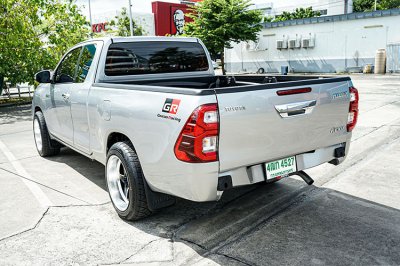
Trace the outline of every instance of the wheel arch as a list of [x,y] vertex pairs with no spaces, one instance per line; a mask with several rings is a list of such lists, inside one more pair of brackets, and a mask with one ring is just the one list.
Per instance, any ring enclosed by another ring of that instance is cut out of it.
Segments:
[[43,113],[42,109],[38,106],[35,106],[33,110],[34,110],[34,113],[32,114],[34,114],[39,111]]
[[129,137],[127,135],[120,132],[112,132],[108,134],[106,145],[106,153],[107,155],[108,151],[111,147],[114,144],[121,141],[129,141],[132,146],[136,153],[136,151],[134,147],[133,143]]
[[41,112],[43,113],[42,109],[37,105],[33,106],[31,110],[32,114],[32,118],[34,119],[36,112],[40,111]]
[[124,142],[128,141],[130,143],[131,147],[136,154],[140,163],[141,160],[139,159],[141,158],[137,151],[133,142],[131,138],[127,136],[129,135],[120,131],[111,131],[108,135],[107,140],[105,144],[105,152],[104,165],[108,164],[107,163],[108,152],[113,145],[114,144],[118,142]]
[[[152,212],[162,208],[170,206],[175,204],[176,200],[174,196],[154,191],[152,189],[149,185],[149,181],[147,179],[143,168],[141,164],[140,169],[142,173],[143,183],[145,193],[144,194],[146,198],[147,208]],[[108,134],[106,146],[106,153],[107,155],[109,150],[114,144],[122,141],[127,142],[127,141],[132,145],[130,146],[136,154],[137,159],[140,165],[140,156],[138,155],[133,143],[127,135],[120,132],[112,132]],[[108,154],[107,156],[108,159]],[[106,168],[107,170],[107,165]]]

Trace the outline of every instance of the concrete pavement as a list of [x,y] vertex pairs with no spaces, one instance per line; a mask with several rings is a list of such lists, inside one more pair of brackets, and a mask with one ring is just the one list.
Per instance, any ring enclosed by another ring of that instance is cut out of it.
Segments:
[[[121,220],[114,211],[105,188],[104,167],[68,149],[63,149],[60,155],[46,159],[39,157],[35,149],[31,129],[30,107],[0,108],[0,265],[17,264],[72,264],[107,265],[111,264],[182,265],[251,265],[314,264],[400,265],[400,259],[400,133],[400,76],[372,76],[358,75],[352,77],[355,86],[359,89],[361,98],[359,123],[354,132],[352,145],[347,160],[337,167],[326,164],[307,171],[316,181],[314,186],[308,186],[297,178],[288,178],[272,185],[263,184],[233,190],[226,193],[220,202],[198,203],[180,200],[176,204],[143,221],[128,223]],[[48,199],[47,203],[40,200],[37,189]]]

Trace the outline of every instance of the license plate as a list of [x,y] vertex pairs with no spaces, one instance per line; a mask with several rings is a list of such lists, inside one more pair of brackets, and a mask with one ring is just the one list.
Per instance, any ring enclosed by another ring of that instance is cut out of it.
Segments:
[[289,175],[291,173],[293,173],[297,171],[296,161],[296,157],[295,156],[291,156],[291,157],[286,158],[267,163],[265,164],[267,179],[268,180],[285,177]]

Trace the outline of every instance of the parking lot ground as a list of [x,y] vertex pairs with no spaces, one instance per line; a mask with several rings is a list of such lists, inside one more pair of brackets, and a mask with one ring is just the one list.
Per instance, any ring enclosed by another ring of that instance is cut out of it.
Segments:
[[308,186],[297,177],[287,178],[271,185],[261,184],[227,191],[219,202],[197,203],[178,199],[177,204],[141,221],[135,222],[125,222],[117,216],[110,202],[106,189],[104,177],[104,166],[66,148],[57,156],[45,159],[38,156],[33,142],[30,106],[13,107],[0,109],[0,264],[78,264],[101,265],[127,264],[166,265],[282,265],[288,264],[303,265],[337,264],[344,265],[400,265],[400,76],[377,76],[353,75],[352,79],[361,96],[359,122],[353,134],[352,145],[346,161],[338,166],[325,164],[306,171],[316,180],[313,186]]

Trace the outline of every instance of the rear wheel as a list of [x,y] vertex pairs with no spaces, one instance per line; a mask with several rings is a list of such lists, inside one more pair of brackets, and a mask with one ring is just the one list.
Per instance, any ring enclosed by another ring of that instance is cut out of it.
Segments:
[[41,111],[37,111],[35,114],[33,124],[33,130],[36,147],[38,152],[40,156],[45,157],[55,155],[59,153],[60,151],[60,147],[61,145],[57,142],[51,139],[47,127],[43,113]]
[[107,185],[110,197],[114,207],[120,217],[126,220],[138,220],[148,216],[152,213],[148,207],[145,191],[144,182],[144,176],[137,156],[130,143],[128,142],[116,142],[109,150],[107,155],[106,172]]

